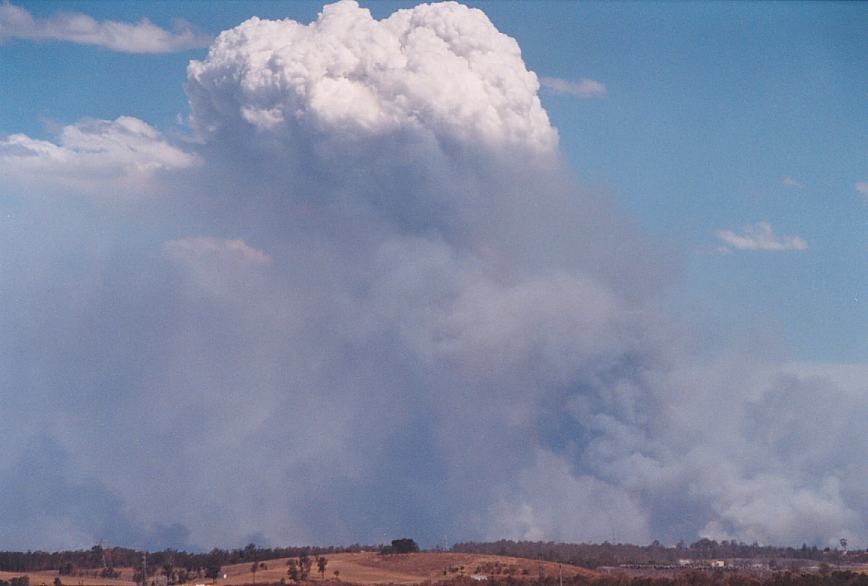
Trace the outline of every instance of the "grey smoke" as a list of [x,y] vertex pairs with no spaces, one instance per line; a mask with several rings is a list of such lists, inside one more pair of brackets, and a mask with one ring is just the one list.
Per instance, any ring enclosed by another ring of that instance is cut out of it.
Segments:
[[692,317],[666,315],[660,304],[681,263],[668,244],[648,238],[610,198],[578,186],[557,155],[557,136],[539,102],[536,76],[525,69],[516,43],[496,30],[483,13],[450,3],[419,7],[377,22],[351,2],[327,7],[315,25],[252,20],[218,37],[204,62],[190,64],[187,86],[198,143],[172,148],[156,133],[147,137],[174,161],[132,183],[111,164],[99,198],[90,182],[83,193],[24,194],[8,187],[0,289],[0,429],[9,442],[0,457],[0,511],[17,510],[16,526],[29,527],[32,543],[4,527],[0,547],[82,547],[101,539],[128,545],[242,545],[250,536],[274,544],[376,542],[410,534],[428,546],[443,540],[502,538],[646,541],[709,536],[786,543],[829,543],[846,534],[854,546],[868,537],[863,511],[868,506],[864,378],[821,368],[819,373],[715,344],[713,333],[694,330]]

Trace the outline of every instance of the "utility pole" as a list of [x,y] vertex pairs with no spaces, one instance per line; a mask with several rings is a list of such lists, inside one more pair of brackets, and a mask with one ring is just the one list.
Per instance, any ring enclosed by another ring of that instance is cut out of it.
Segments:
[[562,564],[562,563],[559,562],[558,566],[559,574],[559,585],[562,586],[563,586]]
[[142,572],[143,570],[142,579],[142,586],[147,586],[147,550],[143,551],[142,564]]

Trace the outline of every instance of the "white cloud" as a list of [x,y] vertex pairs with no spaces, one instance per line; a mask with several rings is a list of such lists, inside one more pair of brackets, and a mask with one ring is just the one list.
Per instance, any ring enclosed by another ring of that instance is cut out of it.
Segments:
[[557,136],[537,95],[539,85],[536,76],[525,68],[517,42],[497,30],[482,11],[451,2],[400,10],[380,22],[351,0],[325,6],[318,20],[307,26],[291,21],[270,21],[253,18],[217,36],[206,60],[190,62],[187,87],[192,109],[191,122],[205,135],[245,128],[275,136],[340,134],[351,140],[393,133],[427,136],[443,141],[531,149],[548,153],[556,148]]
[[788,187],[799,189],[805,189],[805,184],[789,176],[787,176],[782,179],[782,184]]
[[6,39],[22,39],[36,41],[60,41],[99,46],[116,51],[130,53],[166,53],[207,46],[210,40],[207,36],[196,32],[185,22],[177,20],[174,31],[168,31],[144,19],[134,24],[107,20],[98,21],[83,13],[57,13],[47,18],[36,18],[25,9],[4,1],[0,6],[0,42]]
[[868,203],[868,181],[860,181],[855,184],[855,189],[856,187],[857,192],[864,196]]
[[559,94],[563,94],[575,96],[581,98],[599,98],[604,97],[607,93],[607,87],[602,83],[595,80],[584,78],[576,82],[550,77],[544,77],[540,79],[541,85]]
[[797,236],[779,236],[775,235],[771,226],[768,222],[759,222],[752,225],[746,225],[740,234],[730,230],[720,230],[716,232],[717,237],[733,249],[742,250],[783,251],[790,250],[806,250],[808,246],[805,240]]
[[157,130],[137,118],[122,116],[113,121],[101,120],[87,120],[63,127],[57,143],[32,138],[23,134],[14,134],[0,140],[0,168],[6,178],[24,185],[36,185],[96,193],[115,187],[142,189],[151,177],[159,171],[187,168],[198,162],[195,156],[169,144]]

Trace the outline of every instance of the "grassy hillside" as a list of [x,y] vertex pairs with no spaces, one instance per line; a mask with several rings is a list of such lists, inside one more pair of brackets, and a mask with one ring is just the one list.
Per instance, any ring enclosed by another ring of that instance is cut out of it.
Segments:
[[[447,580],[462,575],[511,575],[517,578],[536,578],[538,574],[538,563],[534,560],[478,554],[435,552],[389,555],[384,556],[374,552],[335,554],[327,557],[328,561],[325,578],[333,581],[337,570],[339,581],[360,584],[412,584]],[[248,563],[223,568],[228,579],[219,581],[228,586],[238,586],[251,583],[253,579]],[[257,571],[256,582],[276,582],[286,575],[287,567],[287,558],[265,562],[269,569]],[[564,576],[582,575],[590,577],[596,574],[590,570],[564,565],[562,571]],[[558,563],[544,563],[544,572],[550,576],[558,575]],[[311,581],[321,581],[315,565]]]
[[[133,573],[133,569],[119,569],[121,576],[117,579],[108,579],[99,577],[97,571],[87,571],[85,572],[93,575],[73,576],[60,576],[64,586],[134,586],[132,579]],[[30,586],[51,586],[58,575],[58,571],[20,572],[16,572],[0,571],[0,580],[9,581],[13,578],[21,576],[27,576],[30,580]]]
[[[519,579],[536,579],[539,571],[538,562],[528,559],[480,554],[437,552],[387,555],[383,556],[376,552],[328,554],[325,581],[368,585],[379,584],[401,584],[405,585],[449,580],[458,576],[484,575],[504,577],[510,575]],[[63,586],[133,586],[131,568],[120,569],[122,577],[112,580],[96,577],[62,576]],[[254,583],[250,562],[223,567],[222,573],[228,577],[217,580],[217,586],[238,586]],[[256,582],[260,584],[280,582],[283,577],[290,583],[287,574],[287,558],[260,560],[267,567],[256,572]],[[45,571],[26,573],[0,572],[0,579],[6,580],[19,575],[29,575],[31,586],[51,586],[58,573]],[[597,574],[593,571],[564,564],[561,569],[565,578],[578,575],[592,577]],[[547,576],[558,576],[558,564],[553,562],[544,562],[544,571]],[[317,572],[315,563],[308,581],[309,586],[324,581]],[[206,579],[194,579],[190,585],[211,583]]]

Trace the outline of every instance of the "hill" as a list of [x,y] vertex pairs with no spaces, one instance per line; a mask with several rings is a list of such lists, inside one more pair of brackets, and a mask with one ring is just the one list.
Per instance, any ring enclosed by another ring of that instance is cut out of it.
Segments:
[[[539,566],[535,560],[483,554],[440,552],[426,552],[406,554],[381,555],[375,552],[327,554],[326,579],[335,579],[334,571],[339,571],[338,579],[342,582],[370,585],[375,584],[413,584],[450,580],[461,575],[512,576],[516,578],[534,579],[538,578]],[[253,579],[249,563],[228,566],[222,570],[228,579],[218,581],[226,586],[239,586],[252,583]],[[278,582],[286,575],[288,557],[265,562],[268,569],[258,571],[256,577],[257,583]],[[597,575],[593,570],[563,564],[561,569],[564,577],[578,576],[593,577]],[[544,573],[549,576],[558,576],[558,563],[543,561]],[[311,581],[321,581],[314,565]]]
[[[535,560],[485,554],[437,552],[383,555],[372,552],[325,554],[328,562],[324,581],[317,572],[315,563],[310,577],[305,583],[311,586],[318,582],[339,582],[365,585],[386,584],[406,585],[450,580],[457,577],[478,575],[506,577],[511,576],[517,579],[535,580],[539,573],[539,564]],[[119,568],[121,575],[118,579],[98,578],[95,571],[92,576],[61,576],[64,586],[134,586],[132,568]],[[254,579],[249,562],[223,566],[221,574],[227,577],[216,580],[216,586],[239,586],[252,584]],[[258,570],[255,579],[257,584],[276,583],[287,578],[287,557],[258,561],[266,567]],[[24,575],[29,577],[31,586],[50,586],[58,575],[56,571],[34,572],[0,572],[0,580],[8,580],[13,577]],[[565,579],[573,576],[594,577],[599,574],[591,570],[564,564],[560,569]],[[543,562],[544,573],[548,576],[558,576],[559,566],[556,562]],[[207,579],[194,579],[188,585],[211,584]]]

